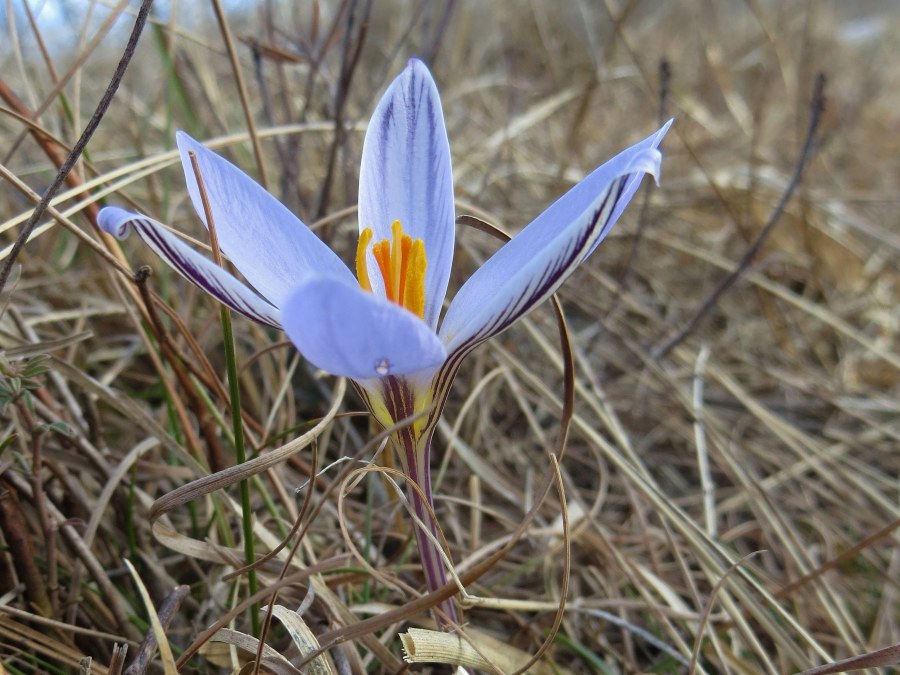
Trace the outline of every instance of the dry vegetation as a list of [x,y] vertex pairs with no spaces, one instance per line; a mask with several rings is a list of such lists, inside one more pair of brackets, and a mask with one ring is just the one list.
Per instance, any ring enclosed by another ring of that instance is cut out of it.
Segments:
[[[560,292],[575,354],[576,406],[558,476],[529,523],[524,520],[553,471],[565,387],[560,341],[549,304],[475,354],[460,374],[436,442],[437,509],[456,570],[465,574],[526,523],[514,548],[467,587],[464,635],[510,673],[551,640],[534,672],[790,673],[900,644],[898,333],[900,328],[896,186],[900,183],[900,18],[889,3],[793,2],[502,2],[393,0],[366,2],[261,2],[228,16],[247,97],[244,101],[211,5],[148,24],[125,78],[81,162],[18,259],[1,298],[2,432],[0,436],[0,672],[71,672],[89,655],[91,673],[121,672],[120,644],[134,672],[159,672],[175,659],[185,672],[234,672],[255,657],[243,564],[239,474],[217,473],[235,465],[218,307],[158,262],[135,238],[121,244],[100,236],[92,221],[101,202],[129,205],[202,239],[172,148],[177,127],[208,140],[258,178],[261,174],[247,131],[258,134],[269,188],[348,257],[353,254],[360,133],[379,94],[412,54],[428,60],[442,92],[454,159],[458,209],[514,232],[589,169],[656,128],[659,116],[674,116],[659,187],[639,193],[616,231]],[[272,550],[284,536],[297,549],[260,565],[257,584],[265,591],[283,575],[263,669],[293,673],[318,639],[326,654],[304,667],[391,674],[403,666],[399,634],[430,621],[422,604],[404,607],[422,594],[409,522],[376,475],[347,480],[375,456],[370,426],[352,389],[310,368],[277,333],[234,320],[247,444],[253,456],[302,437],[288,457],[249,481],[257,553]],[[0,216],[4,263],[35,202],[80,134],[110,80],[135,16],[128,9],[94,49],[90,38],[113,10],[95,5],[89,30],[73,25],[71,46],[57,44],[52,25],[5,27],[0,78]],[[827,74],[827,104],[802,181],[748,265],[738,263],[761,236],[800,159],[817,72]],[[452,289],[499,244],[491,236],[460,225]],[[166,623],[163,650],[138,643],[149,634],[151,605]],[[701,312],[706,314],[665,354],[659,348]],[[736,269],[735,283],[711,305],[708,296]],[[142,291],[130,275],[144,263],[153,269]],[[568,601],[554,631],[565,580]],[[214,472],[222,483],[195,482]],[[53,47],[46,60],[37,38]]]

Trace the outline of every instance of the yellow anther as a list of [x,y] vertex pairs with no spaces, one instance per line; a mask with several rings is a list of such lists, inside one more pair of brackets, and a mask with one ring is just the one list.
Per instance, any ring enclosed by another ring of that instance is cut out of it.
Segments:
[[360,234],[356,254],[356,271],[359,282],[363,290],[371,292],[371,286],[368,273],[367,264],[367,248],[373,236],[373,232],[371,228],[365,228]]
[[401,241],[401,256],[402,260],[399,278],[399,287],[400,291],[398,301],[401,306],[405,306],[407,272],[410,260],[409,258],[412,245],[412,238],[408,235],[403,234]]
[[[415,239],[404,233],[400,221],[393,221],[391,229],[391,238],[373,243],[371,249],[384,283],[385,295],[388,300],[395,303],[424,318],[425,296],[425,272],[427,264],[423,239]],[[356,268],[361,287],[365,290],[371,292],[366,259],[367,249],[373,237],[373,232],[369,227],[361,232],[357,249]]]
[[412,242],[409,255],[407,273],[405,284],[404,306],[419,317],[424,319],[425,299],[425,287],[426,257],[424,243],[422,239],[416,239]]

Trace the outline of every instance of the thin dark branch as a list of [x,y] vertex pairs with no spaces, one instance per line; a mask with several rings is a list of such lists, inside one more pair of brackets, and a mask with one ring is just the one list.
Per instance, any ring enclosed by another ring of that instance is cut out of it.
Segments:
[[153,0],[143,0],[124,51],[107,88],[96,109],[81,135],[50,185],[17,238],[0,273],[0,293],[4,289],[16,259],[59,188],[80,157],[84,149],[96,130],[105,114],[122,80],[134,53],[146,22]]
[[[343,0],[340,6],[334,11],[334,15],[317,48],[319,31],[319,20],[317,11],[310,32],[309,43],[301,38],[295,38],[294,46],[308,61],[304,89],[300,100],[304,101],[297,122],[302,124],[306,122],[316,100],[314,93],[324,67],[324,62],[331,48],[335,44],[341,27],[344,23],[344,14],[352,11],[356,0]],[[309,202],[300,189],[300,176],[304,163],[301,155],[303,135],[290,135],[287,140],[292,163],[290,170],[285,169],[282,175],[282,193],[289,194],[289,190],[292,186],[300,211],[309,210]],[[284,100],[283,105],[285,111],[289,110],[289,104]],[[317,193],[315,200],[319,199],[321,195]],[[314,209],[318,210],[318,200]]]
[[339,150],[343,147],[346,137],[346,130],[344,122],[347,100],[352,79],[357,69],[368,30],[368,23],[373,1],[368,0],[362,11],[362,18],[356,31],[356,39],[353,43],[354,24],[356,20],[356,3],[348,12],[347,27],[342,46],[342,60],[340,76],[337,89],[335,93],[334,114],[335,135],[331,146],[325,178],[322,183],[316,208],[316,219],[322,218],[327,211]]
[[[176,348],[158,313],[156,301],[149,285],[151,268],[145,265],[140,267],[134,275],[134,280],[144,304],[152,332],[158,343],[162,356],[170,365],[189,402],[189,406],[196,416],[198,424],[207,446],[206,456],[212,471],[218,471],[228,466],[225,452],[221,444],[216,421],[198,395],[195,384],[190,375],[207,384],[211,390],[216,391],[224,401],[228,400],[218,388],[209,384],[207,374],[194,367],[192,361],[183,357]],[[203,455],[199,442],[193,431],[189,430],[185,434],[187,444],[198,457]]]
[[[156,653],[158,646],[155,634],[151,628],[147,633],[138,650],[133,661],[124,672],[125,675],[141,675],[147,671]],[[190,592],[190,586],[180,585],[174,588],[164,600],[158,612],[160,622],[164,629],[168,627],[177,613],[181,604]]]
[[448,28],[452,14],[456,6],[456,0],[447,0],[444,5],[440,16],[435,24],[434,29],[427,37],[427,41],[423,47],[421,58],[430,66],[435,62]]
[[0,477],[0,529],[20,583],[24,586],[24,596],[30,606],[34,607],[38,614],[44,616],[54,616],[49,592],[35,555],[35,551],[26,518],[20,506],[21,502],[14,487]]
[[826,78],[821,72],[816,79],[810,107],[810,116],[806,139],[792,177],[780,200],[765,225],[732,272],[710,293],[687,323],[652,352],[653,358],[658,359],[664,356],[694,330],[699,323],[717,303],[721,296],[743,275],[778,222],[801,179],[804,171],[814,153],[816,133],[820,124],[826,101],[824,93]]
[[865,668],[870,668],[900,664],[900,644],[895,644],[890,646],[817,667],[803,671],[798,675],[827,675],[850,672]]
[[[276,124],[274,110],[270,93],[263,67],[265,57],[267,53],[266,48],[257,41],[251,38],[240,38],[250,48],[254,69],[254,73],[262,104],[263,114],[267,124],[273,128]],[[279,197],[282,202],[286,202],[288,198],[294,196],[289,194],[286,188],[294,183],[293,172],[290,167],[294,164],[282,138],[277,136],[273,140],[283,171]]]
[[[634,261],[643,239],[647,224],[651,191],[648,183],[642,187],[643,192],[637,227],[632,245],[619,278],[622,285],[626,285],[630,277]],[[659,99],[658,122],[661,126],[668,117],[667,111],[670,92],[671,74],[671,66],[668,60],[664,58],[659,63]]]
[[228,22],[220,0],[212,0],[212,5],[231,66],[232,72],[237,89],[247,128],[257,165],[260,183],[264,188],[268,189],[268,183],[263,154],[259,137],[256,131],[256,126],[249,103],[249,98],[240,66],[240,62]]

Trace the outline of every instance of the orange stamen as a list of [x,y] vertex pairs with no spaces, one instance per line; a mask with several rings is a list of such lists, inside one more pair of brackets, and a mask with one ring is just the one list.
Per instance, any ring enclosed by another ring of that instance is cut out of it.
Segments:
[[[427,264],[424,241],[404,233],[400,221],[393,221],[391,228],[391,237],[374,243],[371,249],[383,281],[386,298],[423,318],[425,305],[425,275]],[[360,233],[356,256],[356,270],[360,285],[366,291],[372,292],[367,262],[367,249],[374,235],[370,227]]]
[[391,275],[391,266],[390,243],[387,239],[373,245],[373,252],[379,267],[384,282],[387,299],[393,302],[397,301],[393,291],[393,284],[390,283]]

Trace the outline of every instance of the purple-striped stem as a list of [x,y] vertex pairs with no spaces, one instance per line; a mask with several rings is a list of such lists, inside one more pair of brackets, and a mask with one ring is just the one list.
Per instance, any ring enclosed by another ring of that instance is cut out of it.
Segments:
[[[390,437],[390,443],[407,481],[406,490],[414,516],[413,523],[423,572],[428,589],[432,591],[444,586],[449,579],[440,551],[441,536],[434,515],[430,468],[430,448],[435,427],[446,400],[446,394],[455,373],[446,378],[447,387],[437,390],[430,387],[424,390],[436,393],[436,397],[416,398],[416,391],[423,391],[421,386],[417,387],[406,378],[389,376],[370,382],[370,387],[361,386],[358,382],[356,388],[379,423],[387,429],[398,421],[409,420],[409,424],[399,427]],[[459,614],[451,597],[436,606],[434,614],[439,626],[448,629],[459,623]]]
[[[448,577],[440,549],[441,536],[434,515],[430,470],[430,455],[431,433],[427,433],[427,439],[422,437],[416,438],[414,433],[400,433],[392,440],[395,451],[407,480],[407,493],[415,519],[413,523],[423,572],[428,589],[432,591],[442,587],[447,583]],[[455,603],[451,597],[436,605],[434,614],[439,626],[445,629],[460,623]]]

